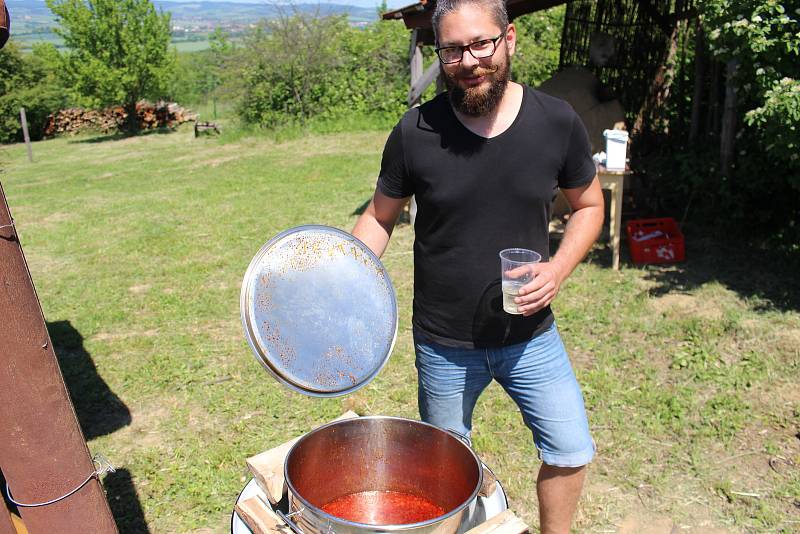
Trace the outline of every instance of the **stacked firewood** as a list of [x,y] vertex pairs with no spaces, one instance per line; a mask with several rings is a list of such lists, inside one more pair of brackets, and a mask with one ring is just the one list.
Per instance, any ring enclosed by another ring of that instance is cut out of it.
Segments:
[[[49,116],[43,133],[47,137],[67,133],[72,134],[88,130],[110,133],[121,129],[125,127],[128,114],[122,106],[116,106],[101,110],[74,108],[63,109]],[[155,104],[144,101],[139,101],[136,106],[138,127],[143,130],[164,127],[175,127],[182,123],[196,120],[196,114],[174,102],[159,102]]]

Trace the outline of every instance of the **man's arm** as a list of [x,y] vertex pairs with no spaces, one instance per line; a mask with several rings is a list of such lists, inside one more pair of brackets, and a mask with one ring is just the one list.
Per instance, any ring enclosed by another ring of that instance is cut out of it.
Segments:
[[596,176],[587,186],[571,189],[561,189],[573,211],[569,219],[558,251],[549,262],[541,263],[534,266],[535,279],[520,289],[520,296],[515,299],[523,316],[529,316],[550,304],[557,295],[561,285],[572,272],[580,261],[584,258],[599,235],[602,228],[604,216],[604,202],[599,180]]
[[363,242],[379,257],[383,254],[390,238],[396,222],[404,206],[408,201],[410,197],[397,199],[387,196],[376,189],[372,199],[365,211],[358,219],[351,233]]

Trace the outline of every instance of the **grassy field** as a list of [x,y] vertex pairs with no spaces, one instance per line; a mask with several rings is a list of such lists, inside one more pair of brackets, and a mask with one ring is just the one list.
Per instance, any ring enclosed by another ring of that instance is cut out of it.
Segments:
[[[316,427],[349,408],[361,413],[416,417],[416,392],[410,329],[413,232],[401,224],[384,258],[398,294],[401,315],[399,339],[389,364],[371,385],[344,399],[310,399],[286,391],[263,371],[247,349],[239,321],[239,286],[248,262],[263,243],[279,231],[303,223],[321,223],[349,230],[372,191],[387,130],[272,138],[231,135],[194,139],[188,129],[138,136],[58,139],[34,144],[35,164],[26,162],[24,146],[0,147],[0,174],[60,360],[92,452],[102,452],[122,469],[104,480],[110,504],[123,532],[226,532],[235,498],[249,478],[243,459]],[[583,388],[598,450],[576,521],[576,532],[675,533],[798,532],[800,524],[800,294],[796,265],[772,260],[764,251],[735,248],[720,235],[687,228],[689,260],[680,266],[608,269],[610,252],[597,248],[562,290],[554,309]],[[535,473],[539,464],[529,434],[510,400],[493,384],[477,406],[474,433],[476,450],[502,481],[514,510],[536,530]]]

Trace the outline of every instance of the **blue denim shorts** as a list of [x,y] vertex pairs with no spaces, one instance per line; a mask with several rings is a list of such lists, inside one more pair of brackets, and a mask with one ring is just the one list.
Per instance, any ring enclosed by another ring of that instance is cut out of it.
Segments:
[[582,394],[555,324],[531,341],[505,347],[485,349],[453,348],[429,341],[415,332],[416,364],[418,375],[418,397],[420,414],[423,421],[470,436],[473,411],[479,396],[494,378],[518,405],[525,423],[530,429],[541,460],[548,465],[567,467],[578,467],[588,464],[594,456],[595,448],[590,432]]

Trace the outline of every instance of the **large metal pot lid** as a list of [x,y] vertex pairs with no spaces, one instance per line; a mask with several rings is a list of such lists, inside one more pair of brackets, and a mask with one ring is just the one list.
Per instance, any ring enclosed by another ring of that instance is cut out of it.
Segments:
[[253,258],[244,277],[241,293],[241,315],[246,338],[258,361],[283,384],[294,390],[310,396],[333,397],[353,392],[370,382],[387,362],[396,339],[398,320],[395,292],[385,268],[369,248],[352,235],[332,227],[309,225],[286,230],[268,241]]

